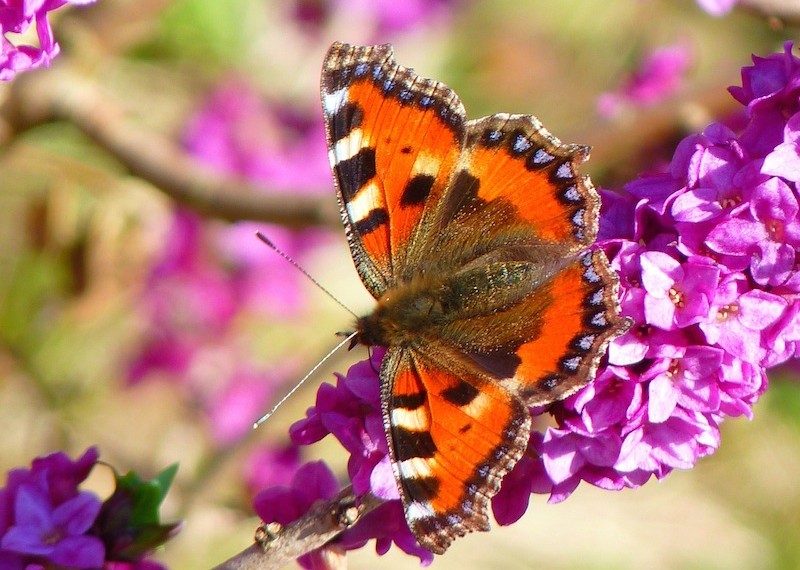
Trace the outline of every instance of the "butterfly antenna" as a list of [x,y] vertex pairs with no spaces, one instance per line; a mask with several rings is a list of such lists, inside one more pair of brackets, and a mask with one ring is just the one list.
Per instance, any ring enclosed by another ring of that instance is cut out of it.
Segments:
[[258,238],[282,257],[297,269],[315,285],[336,303],[352,315],[357,318],[359,317],[338,299],[329,291],[324,287],[290,256],[279,248],[264,235],[259,231],[255,233]]
[[327,361],[332,355],[348,342],[355,338],[358,332],[356,331],[349,335],[340,342],[326,355],[315,365],[311,369],[302,379],[267,412],[258,419],[253,425],[253,429],[257,428],[273,415],[278,408],[291,396],[299,389],[301,385],[319,369],[321,365]]

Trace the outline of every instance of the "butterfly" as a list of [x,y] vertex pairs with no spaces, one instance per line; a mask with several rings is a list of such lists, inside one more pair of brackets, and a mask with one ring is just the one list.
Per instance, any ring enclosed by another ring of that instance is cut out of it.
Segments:
[[347,240],[360,279],[378,303],[372,312],[356,320],[357,342],[388,347],[380,368],[381,405],[391,462],[407,523],[420,545],[435,553],[443,553],[455,538],[476,530],[489,530],[488,501],[498,492],[503,478],[525,454],[531,429],[529,407],[546,405],[570,395],[591,381],[609,342],[627,328],[619,313],[618,280],[602,250],[591,248],[597,235],[600,198],[588,178],[577,173],[576,167],[588,158],[588,147],[562,144],[533,116],[501,113],[469,121],[458,95],[442,83],[421,77],[395,62],[391,45],[361,47],[335,42],[327,54],[322,70],[321,93],[330,159]]

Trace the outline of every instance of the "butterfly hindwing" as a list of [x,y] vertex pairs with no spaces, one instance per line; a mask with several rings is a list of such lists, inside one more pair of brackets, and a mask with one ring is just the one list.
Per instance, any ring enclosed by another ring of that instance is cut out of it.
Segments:
[[530,417],[524,404],[509,391],[483,377],[456,354],[432,353],[390,347],[381,369],[384,422],[388,426],[390,454],[409,526],[419,543],[436,553],[443,553],[454,538],[475,530],[488,530],[488,501],[499,489],[502,478],[520,458],[527,445],[530,427]]
[[[450,185],[437,210],[438,233],[430,252],[423,255],[420,266],[453,267],[452,288],[463,292],[453,306],[462,308],[474,295],[486,310],[479,314],[450,312],[451,319],[442,327],[441,336],[462,348],[477,363],[496,377],[514,379],[508,383],[531,406],[562,399],[590,381],[610,339],[620,334],[626,325],[618,315],[617,278],[602,251],[585,252],[596,238],[600,199],[587,177],[578,174],[578,166],[588,157],[588,149],[578,145],[565,145],[547,131],[533,116],[499,114],[468,122],[467,143]],[[501,271],[506,278],[495,277]]]
[[421,228],[419,223],[428,204],[435,203],[444,191],[464,142],[466,120],[462,104],[453,91],[440,83],[418,77],[413,71],[395,64],[390,46],[355,47],[337,43],[332,46],[325,61],[322,79],[322,94],[331,165],[335,175],[340,205],[351,248],[360,276],[371,293],[377,297],[397,280],[398,268],[407,266],[406,255]]

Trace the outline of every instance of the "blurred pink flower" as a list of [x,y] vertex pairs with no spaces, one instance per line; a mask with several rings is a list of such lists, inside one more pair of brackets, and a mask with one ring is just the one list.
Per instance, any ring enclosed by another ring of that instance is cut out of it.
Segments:
[[298,447],[292,444],[288,444],[284,446],[263,445],[253,451],[246,460],[244,471],[245,484],[251,496],[254,496],[265,488],[276,485],[285,486],[290,484],[293,477],[300,465],[300,452]]
[[[183,141],[190,154],[203,163],[223,172],[243,177],[265,187],[265,191],[280,191],[288,194],[329,192],[332,188],[323,123],[318,109],[302,111],[292,107],[268,102],[243,81],[226,82],[210,94],[204,106],[189,123]],[[239,222],[218,229],[214,237],[215,244],[231,267],[237,295],[240,302],[273,315],[290,316],[302,307],[299,283],[302,276],[279,256],[269,251],[253,235],[259,230],[269,237],[290,256],[296,258],[324,242],[328,233],[320,230],[290,231],[276,225]]]
[[274,390],[274,378],[266,373],[260,373],[250,369],[245,364],[234,371],[225,381],[218,391],[208,398],[206,403],[208,418],[212,434],[217,444],[226,445],[236,442],[252,430],[253,422],[265,409]]
[[[240,327],[254,317],[290,318],[304,307],[299,273],[255,237],[256,230],[264,232],[289,255],[299,259],[328,236],[323,230],[291,231],[279,226],[242,222],[229,224],[207,221],[187,209],[176,208],[163,248],[152,268],[140,303],[146,322],[143,342],[128,367],[131,383],[158,376],[179,381],[187,387],[187,395],[205,412],[212,438],[219,445],[230,445],[244,436],[269,403],[275,385],[285,373],[295,373],[283,361],[279,371],[256,363],[241,342]],[[208,166],[231,175],[245,178],[264,187],[264,191],[299,192],[326,192],[331,186],[324,130],[318,110],[304,112],[285,105],[270,104],[243,82],[229,81],[213,92],[188,124],[183,142],[191,155]]]
[[711,15],[719,17],[727,14],[732,10],[739,0],[696,0],[699,6]]
[[665,99],[676,92],[681,86],[691,61],[691,53],[688,47],[682,43],[654,49],[643,57],[637,70],[620,85],[616,91],[601,94],[597,105],[599,114],[606,118],[614,117],[627,107],[647,107]]

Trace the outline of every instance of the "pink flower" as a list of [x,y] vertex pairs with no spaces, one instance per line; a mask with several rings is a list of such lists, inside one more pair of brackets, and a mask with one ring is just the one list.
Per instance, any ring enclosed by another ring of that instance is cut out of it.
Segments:
[[[0,30],[2,34],[0,46],[0,80],[9,81],[18,73],[41,67],[47,67],[60,51],[60,47],[54,38],[52,28],[47,18],[49,12],[61,7],[66,4],[85,5],[94,2],[94,0],[0,0]],[[39,46],[12,43],[6,34],[24,34],[28,28],[35,23]]]
[[643,57],[639,69],[623,82],[616,92],[602,94],[598,101],[598,111],[602,117],[610,118],[618,114],[626,107],[638,106],[643,107],[652,105],[668,97],[677,91],[681,86],[689,65],[691,56],[690,51],[687,46],[680,44],[655,49]]

